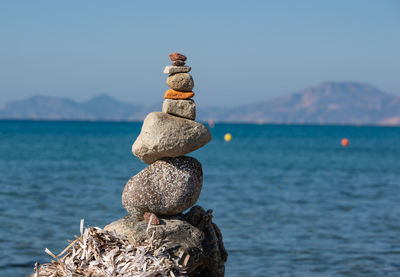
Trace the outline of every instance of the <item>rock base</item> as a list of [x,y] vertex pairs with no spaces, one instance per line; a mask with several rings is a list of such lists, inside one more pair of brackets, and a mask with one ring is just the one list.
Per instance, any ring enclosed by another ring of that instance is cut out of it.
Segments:
[[141,218],[129,215],[107,225],[104,229],[108,231],[115,231],[117,234],[126,236],[132,244],[136,244],[154,236],[154,239],[161,240],[166,252],[170,254],[173,258],[179,258],[179,263],[183,264],[186,260],[188,276],[199,276],[220,277],[224,276],[225,268],[224,264],[227,259],[227,253],[224,247],[221,233],[217,225],[212,222],[212,210],[205,211],[201,206],[194,206],[188,213],[167,217],[159,217],[160,225],[149,225]]

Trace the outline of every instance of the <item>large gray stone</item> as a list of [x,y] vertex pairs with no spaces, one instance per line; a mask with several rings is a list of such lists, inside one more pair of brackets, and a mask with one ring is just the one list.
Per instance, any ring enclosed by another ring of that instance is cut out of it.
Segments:
[[162,112],[178,116],[192,120],[195,120],[196,114],[196,108],[195,103],[192,99],[185,100],[165,99],[163,103],[162,110]]
[[122,196],[122,203],[125,209],[136,216],[139,213],[149,212],[158,215],[175,215],[186,210],[195,204],[199,197],[202,188],[203,176],[201,164],[195,159],[190,157],[183,156],[174,158],[166,158],[157,161],[147,167],[129,180],[125,186]]
[[182,73],[186,73],[191,71],[191,67],[189,66],[175,66],[171,65],[173,66],[166,66],[163,73],[166,74]]
[[132,244],[136,244],[150,238],[154,231],[154,238],[161,241],[167,252],[174,258],[179,258],[182,265],[187,255],[190,255],[187,265],[188,276],[199,276],[222,277],[225,269],[224,264],[227,259],[227,253],[224,247],[223,242],[222,235],[217,225],[212,222],[212,209],[206,212],[199,206],[195,206],[187,214],[170,217],[160,217],[160,225],[153,225],[147,230],[148,224],[142,219],[129,215],[107,225],[104,229],[110,231],[115,231],[117,234],[126,236]]
[[167,79],[166,83],[170,88],[176,91],[186,92],[190,92],[193,90],[194,86],[194,82],[192,76],[188,73],[178,73],[170,75]]
[[207,127],[200,123],[190,120],[178,117],[161,112],[152,112],[146,116],[140,134],[132,146],[132,150],[133,154],[143,161],[149,164],[165,157],[178,157],[196,150],[208,143],[211,139],[211,134]]

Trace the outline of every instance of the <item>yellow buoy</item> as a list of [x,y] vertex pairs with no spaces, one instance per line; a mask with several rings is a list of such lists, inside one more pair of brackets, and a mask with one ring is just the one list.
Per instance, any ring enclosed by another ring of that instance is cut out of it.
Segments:
[[224,140],[228,142],[231,141],[232,137],[233,136],[229,133],[226,133],[224,136]]

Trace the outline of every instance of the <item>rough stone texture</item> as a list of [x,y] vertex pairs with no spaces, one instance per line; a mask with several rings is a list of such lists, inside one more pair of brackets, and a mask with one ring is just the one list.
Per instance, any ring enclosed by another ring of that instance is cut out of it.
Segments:
[[132,146],[132,150],[133,154],[143,161],[149,164],[159,159],[166,157],[176,157],[181,156],[196,150],[208,143],[211,139],[211,133],[207,127],[200,123],[161,112],[152,112],[146,116],[140,134]]
[[185,64],[186,63],[182,60],[175,60],[177,61],[173,61],[172,64],[172,65],[177,66],[184,66]]
[[186,61],[187,57],[182,54],[176,52],[174,53],[170,53],[169,56],[172,62],[173,61],[179,60]]
[[197,202],[201,191],[203,179],[202,166],[197,160],[191,157],[182,156],[174,158],[166,158],[157,161],[147,167],[129,180],[125,186],[122,196],[122,203],[124,207],[128,212],[137,211],[153,213],[157,215],[175,215],[184,211],[189,208]]
[[163,73],[166,74],[182,73],[186,73],[191,71],[191,67],[189,66],[175,66],[171,65],[173,66],[166,66]]
[[188,272],[191,277],[198,276],[223,277],[225,269],[224,264],[227,259],[227,253],[224,247],[221,233],[217,225],[212,222],[212,210],[206,212],[199,206],[194,206],[187,214],[170,217],[160,217],[160,225],[154,225],[147,231],[147,223],[129,215],[106,226],[104,229],[110,231],[114,230],[118,234],[127,236],[130,242],[134,244],[150,238],[154,230],[154,237],[162,241],[164,246],[171,256],[176,257],[181,257],[180,262],[182,264],[187,254],[191,255],[188,261]]
[[170,90],[167,90],[164,96],[165,99],[189,99],[195,96],[194,92],[182,92],[176,91],[172,89],[168,89]]
[[166,83],[170,88],[176,91],[187,92],[192,92],[192,90],[194,86],[194,82],[192,76],[188,73],[178,73],[170,75],[167,79]]
[[178,116],[192,120],[195,120],[196,114],[196,108],[195,103],[194,101],[190,99],[186,100],[181,100],[165,99],[163,103],[162,110],[162,112]]
[[159,225],[160,223],[160,221],[158,217],[153,213],[145,212],[143,216],[145,222],[148,223],[151,219],[151,223],[149,224],[155,225]]

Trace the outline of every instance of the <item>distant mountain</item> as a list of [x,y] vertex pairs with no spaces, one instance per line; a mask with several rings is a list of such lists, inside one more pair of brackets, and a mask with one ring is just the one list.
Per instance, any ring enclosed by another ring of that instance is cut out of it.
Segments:
[[[400,125],[400,98],[385,93],[370,85],[356,82],[327,82],[318,86],[312,87],[290,95],[259,103],[238,106],[233,108],[215,107],[199,109],[197,119],[203,121],[230,122],[300,124],[363,124],[386,125]],[[85,102],[79,103],[69,99],[41,96],[34,96],[29,99],[11,102],[0,110],[0,118],[7,119],[39,119],[62,120],[130,120],[135,121],[143,119],[148,112],[161,110],[161,103],[156,106],[146,106],[121,102],[107,95],[99,95]]]
[[204,119],[217,121],[222,120],[229,122],[249,122],[309,124],[349,124],[400,125],[400,98],[385,93],[370,85],[356,82],[327,82],[315,87],[311,87],[290,95],[259,103],[241,106],[229,109],[214,108],[210,108],[203,111],[200,116]]
[[4,108],[0,110],[0,118],[21,119],[62,119],[70,117],[76,119],[84,119],[82,118],[92,119],[93,118],[82,109],[79,104],[72,100],[65,98],[59,98],[37,95],[24,100],[16,101],[7,104]]
[[138,104],[130,104],[121,102],[107,95],[103,94],[91,99],[81,104],[82,109],[87,113],[94,117],[94,119],[99,120],[141,120],[145,114],[144,111],[144,107]]
[[67,98],[60,98],[44,96],[33,96],[25,100],[15,101],[8,104],[2,109],[0,109],[0,118],[7,119],[28,119],[65,120],[142,120],[149,110],[145,107],[137,104],[130,104],[119,101],[107,95],[103,94],[95,97],[85,102],[79,103]]

